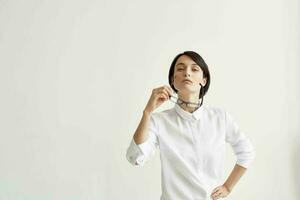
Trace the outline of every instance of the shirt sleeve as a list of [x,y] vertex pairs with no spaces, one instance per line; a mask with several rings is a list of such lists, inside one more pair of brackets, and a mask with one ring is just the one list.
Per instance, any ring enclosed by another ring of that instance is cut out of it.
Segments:
[[252,144],[243,131],[241,131],[239,127],[232,117],[229,113],[225,111],[225,115],[226,133],[226,142],[228,142],[231,146],[237,158],[237,160],[236,164],[237,164],[245,168],[249,168],[254,159],[256,154],[254,148]]
[[127,147],[126,157],[129,162],[134,166],[142,166],[144,165],[146,161],[150,160],[154,155],[158,146],[158,141],[157,137],[158,129],[156,124],[154,120],[153,114],[152,114],[150,119],[149,130],[148,128],[149,133],[148,138],[142,143],[137,145],[133,137],[128,148]]

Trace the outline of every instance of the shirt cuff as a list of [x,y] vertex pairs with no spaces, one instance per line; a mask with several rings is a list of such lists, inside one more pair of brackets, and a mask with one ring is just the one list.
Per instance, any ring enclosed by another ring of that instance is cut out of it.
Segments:
[[142,166],[144,162],[145,156],[143,152],[139,146],[141,146],[136,144],[133,138],[132,139],[130,145],[127,150],[126,157],[129,162],[134,166]]

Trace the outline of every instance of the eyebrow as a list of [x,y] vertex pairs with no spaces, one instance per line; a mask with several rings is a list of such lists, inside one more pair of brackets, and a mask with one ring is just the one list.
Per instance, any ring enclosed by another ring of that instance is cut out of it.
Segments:
[[[179,63],[174,66],[180,65],[184,65],[187,66],[183,63]],[[191,65],[195,65],[200,67],[198,64],[194,63]]]

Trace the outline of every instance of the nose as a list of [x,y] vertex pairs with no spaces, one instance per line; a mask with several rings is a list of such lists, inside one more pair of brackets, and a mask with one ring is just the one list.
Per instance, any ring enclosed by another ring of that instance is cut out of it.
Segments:
[[189,72],[187,71],[185,71],[185,77],[190,77],[191,76]]

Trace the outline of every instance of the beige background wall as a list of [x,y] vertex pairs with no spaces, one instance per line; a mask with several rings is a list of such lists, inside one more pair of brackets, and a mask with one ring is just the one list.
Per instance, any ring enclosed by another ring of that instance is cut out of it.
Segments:
[[[11,200],[109,200],[120,199],[153,200],[161,197],[159,153],[142,168],[134,168],[126,160],[125,153],[153,88],[167,83],[168,70],[174,56],[185,50],[194,50],[201,54],[209,66],[212,77],[211,87],[205,99],[206,104],[223,108],[230,112],[254,144],[257,154],[255,162],[238,184],[228,199],[235,200],[283,199],[296,200],[300,199],[299,187],[300,183],[299,161],[300,147],[299,123],[300,109],[299,59],[300,45],[299,0],[267,0],[239,1],[235,0],[187,1],[107,1],[69,1],[65,0],[43,1],[0,0],[0,169],[0,199]],[[235,159],[228,146],[226,165],[227,175],[234,165]],[[173,103],[169,102],[160,107],[157,111],[172,107]]]

